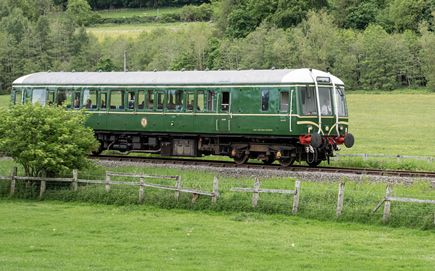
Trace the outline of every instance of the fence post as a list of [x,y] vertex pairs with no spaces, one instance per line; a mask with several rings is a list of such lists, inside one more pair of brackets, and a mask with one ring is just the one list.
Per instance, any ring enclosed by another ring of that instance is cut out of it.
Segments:
[[75,192],[77,191],[78,181],[78,173],[77,169],[73,169],[73,187]]
[[338,202],[337,206],[337,210],[336,215],[337,217],[341,215],[343,207],[344,192],[345,188],[345,182],[341,182],[339,185]]
[[110,181],[111,177],[110,176],[110,172],[106,171],[106,183],[105,188],[106,192],[109,192],[110,190]]
[[384,206],[384,210],[383,219],[384,223],[388,222],[388,218],[390,214],[390,209],[391,201],[387,199],[390,197],[391,197],[392,191],[392,186],[390,185],[388,185],[386,189],[386,196],[387,200],[385,202]]
[[[145,178],[143,177],[141,177],[140,180],[139,196],[139,200],[140,204],[143,204],[144,196],[144,188]],[[141,172],[141,174],[144,174],[144,172]]]
[[402,162],[402,155],[398,155],[397,158],[398,158],[398,162]]
[[176,200],[178,200],[180,192],[179,190],[181,186],[181,175],[177,175],[176,182],[176,187],[177,191],[176,189],[174,196]]
[[335,153],[334,156],[334,162],[338,162],[339,161],[338,154]]
[[11,184],[11,195],[14,194],[16,182],[15,178],[17,175],[17,167],[14,167],[13,170],[13,174]]
[[215,205],[218,197],[219,197],[218,186],[219,182],[219,178],[218,177],[214,177],[213,186],[213,192],[214,194],[212,198],[212,205]]
[[[45,191],[46,189],[46,181],[41,181],[40,190],[40,198]],[[42,171],[42,177],[45,178],[46,178],[46,171],[44,168]]]
[[368,160],[368,156],[369,155],[365,154],[364,155],[363,161],[367,161]]
[[252,207],[256,207],[258,200],[259,193],[258,191],[260,187],[260,180],[259,178],[255,178],[254,189],[252,201]]
[[294,197],[292,213],[295,214],[297,213],[299,200],[300,188],[300,181],[296,181],[295,184],[295,193]]

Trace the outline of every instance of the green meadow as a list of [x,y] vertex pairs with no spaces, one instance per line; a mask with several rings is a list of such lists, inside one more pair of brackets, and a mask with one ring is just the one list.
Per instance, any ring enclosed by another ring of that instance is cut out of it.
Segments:
[[348,105],[349,121],[349,132],[355,136],[355,145],[350,149],[343,148],[342,153],[397,155],[428,157],[435,158],[435,93],[429,94],[353,94],[349,91],[346,97]]
[[197,24],[194,22],[188,22],[161,23],[155,22],[157,23],[132,24],[123,24],[119,25],[115,24],[105,24],[87,28],[87,33],[91,33],[96,36],[99,40],[103,40],[106,37],[116,38],[121,35],[122,35],[128,38],[136,38],[144,31],[149,32],[155,29],[162,29],[174,31],[183,30],[193,26],[193,24]]
[[107,10],[103,10],[99,12],[102,18],[127,18],[135,16],[144,16],[144,12],[147,16],[160,16],[163,14],[168,13],[172,13],[177,11],[181,8],[168,8],[152,9],[144,8],[140,9],[136,8],[138,9],[125,9]]
[[224,212],[194,212],[183,210],[167,210],[146,206],[127,206],[121,207],[55,202],[20,201],[0,199],[0,264],[3,270],[139,270],[299,270],[303,269],[328,270],[433,270],[434,266],[435,235],[431,232],[400,228],[394,229],[381,226],[369,226],[350,223],[322,222],[290,216]]

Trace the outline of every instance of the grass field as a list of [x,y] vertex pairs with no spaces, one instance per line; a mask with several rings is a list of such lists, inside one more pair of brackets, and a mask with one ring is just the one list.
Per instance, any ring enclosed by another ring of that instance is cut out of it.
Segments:
[[350,149],[343,148],[343,153],[359,153],[391,155],[402,155],[428,157],[435,157],[435,117],[435,94],[406,94],[384,95],[351,94],[347,96],[349,116],[349,130],[355,137],[355,145]]
[[[157,16],[157,9],[149,8],[151,9],[145,8],[141,8],[143,9],[120,9],[107,12],[101,11],[100,14],[102,18],[123,18],[123,17],[127,18],[135,16],[143,16],[144,12],[148,16]],[[165,13],[170,13],[175,12],[181,8],[160,8],[158,11],[158,16],[160,16]]]
[[174,23],[157,23],[135,24],[122,24],[124,25],[108,24],[100,25],[96,27],[91,27],[87,28],[87,33],[93,33],[99,40],[103,40],[105,36],[115,38],[121,35],[131,38],[136,38],[144,31],[150,32],[152,30],[158,28],[165,29],[169,29],[176,30],[185,29],[190,26],[191,27],[195,22],[186,23],[182,22],[178,22]]
[[0,264],[2,270],[80,270],[84,269],[101,270],[133,270],[137,269],[158,270],[295,270],[306,269],[339,270],[401,270],[405,269],[422,270],[434,270],[435,235],[429,231],[390,228],[343,223],[323,222],[279,215],[265,215],[246,213],[231,213],[193,212],[181,210],[165,210],[144,206],[134,206],[118,207],[99,205],[90,206],[70,203],[23,201],[0,199]]

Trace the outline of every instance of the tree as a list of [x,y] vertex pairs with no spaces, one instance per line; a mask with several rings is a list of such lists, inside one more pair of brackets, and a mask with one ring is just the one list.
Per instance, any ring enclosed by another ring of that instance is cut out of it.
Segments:
[[92,164],[85,158],[90,154],[90,150],[98,148],[98,143],[94,136],[93,130],[84,126],[85,121],[89,115],[83,110],[71,112],[64,107],[54,107],[44,106],[38,103],[33,104],[29,102],[23,105],[18,104],[10,108],[10,110],[4,109],[0,110],[0,143],[0,149],[9,153],[13,160],[23,166],[25,170],[26,176],[40,176],[42,171],[51,172],[59,172],[64,170],[77,169],[81,169],[89,167]]
[[85,25],[85,26],[93,23],[98,22],[101,20],[101,16],[97,13],[93,12],[92,11],[90,6],[86,0],[69,0],[68,3],[67,8],[67,12],[70,12],[73,17],[76,21],[79,26]]
[[346,22],[346,27],[348,28],[359,29],[364,30],[370,23],[374,23],[376,21],[376,17],[378,12],[378,8],[375,1],[369,1],[358,4],[360,5],[348,8],[348,14]]
[[411,30],[417,30],[419,17],[423,14],[423,12],[425,5],[425,0],[395,0],[391,3],[390,10],[390,20],[395,23],[396,27],[399,31],[403,31],[408,29]]
[[115,71],[119,69],[116,67],[111,59],[107,57],[104,57],[99,59],[99,63],[97,65],[95,69],[97,71],[101,70],[105,72],[109,72],[113,70]]

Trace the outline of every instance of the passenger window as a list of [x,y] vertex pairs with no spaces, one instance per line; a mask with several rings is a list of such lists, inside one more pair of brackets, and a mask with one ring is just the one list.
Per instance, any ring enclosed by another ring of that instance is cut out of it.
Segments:
[[221,109],[223,111],[227,111],[229,110],[229,106],[230,98],[229,100],[230,95],[229,92],[222,92]]
[[87,108],[85,109],[97,109],[97,92],[98,91],[94,90],[85,89],[83,92],[83,106]]
[[162,92],[158,92],[157,95],[157,110],[161,111],[162,109],[163,111],[164,97],[164,93]]
[[204,92],[203,90],[199,90],[197,93],[197,110],[200,111],[204,111],[204,100],[205,102],[204,98],[205,94],[204,96]]
[[281,92],[280,103],[280,112],[287,112],[289,107],[289,92]]
[[214,90],[208,90],[207,93],[207,101],[206,110],[208,111],[212,111],[216,110],[214,108],[214,98],[215,94]]
[[336,89],[336,96],[338,100],[336,102],[338,106],[338,115],[341,116],[346,116],[346,104],[345,99],[344,88],[341,88],[337,86]]
[[77,91],[78,92],[74,92],[74,105],[73,103],[74,109],[79,109],[80,107],[80,101],[81,93]]
[[145,101],[145,91],[143,90],[139,90],[138,93],[137,98],[138,106],[138,110],[142,110],[144,109]]
[[191,93],[187,93],[186,96],[187,99],[186,104],[187,111],[193,111],[194,107],[194,93],[190,92]]
[[134,110],[135,106],[135,93],[133,92],[129,92],[128,95],[128,109],[130,110]]
[[49,91],[48,96],[48,105],[50,106],[54,105],[55,97],[55,92],[53,91]]
[[111,90],[110,95],[110,110],[121,110],[125,109],[125,103],[124,105],[125,97],[125,90]]
[[265,89],[263,89],[261,93],[261,111],[268,111],[269,109],[269,90]]
[[105,109],[107,108],[106,104],[107,106],[107,92],[102,92],[101,94],[100,109]]
[[15,93],[15,97],[14,104],[20,103],[21,105],[22,101],[22,91],[16,91]]
[[302,114],[305,115],[317,115],[316,100],[315,89],[314,87],[310,87],[306,86],[308,87],[301,87],[300,92],[301,90],[301,94]]
[[[147,108],[148,110],[152,110],[154,105],[154,90],[148,90],[147,97]],[[160,109],[163,109],[163,98],[162,96],[161,104],[162,108]]]
[[[56,102],[58,107],[71,102],[72,94],[71,90],[58,90],[57,93],[57,100]],[[70,108],[71,108],[71,104],[68,104],[67,107]]]
[[183,109],[183,90],[168,90],[167,106],[167,110],[178,110],[178,111]]
[[45,105],[46,97],[46,90],[44,89],[33,89],[32,94],[32,103],[34,103],[38,102],[43,105]]

